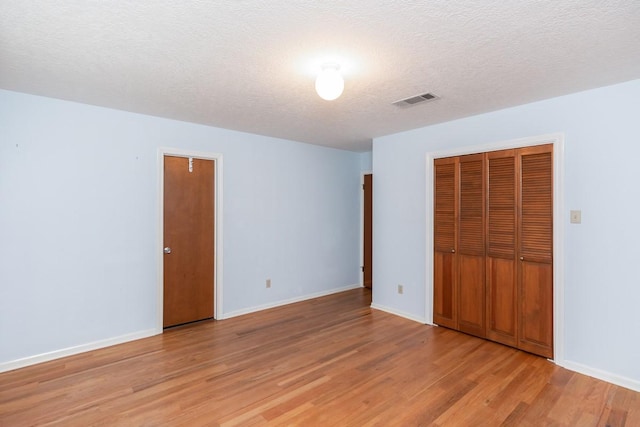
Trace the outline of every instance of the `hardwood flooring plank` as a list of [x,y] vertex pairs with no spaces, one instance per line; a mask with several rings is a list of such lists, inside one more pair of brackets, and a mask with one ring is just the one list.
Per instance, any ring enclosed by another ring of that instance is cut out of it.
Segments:
[[468,426],[640,426],[640,393],[562,369],[546,359],[441,327],[428,326],[370,308],[371,290],[358,289],[221,321],[205,321],[166,330],[164,334],[0,374],[0,427],[47,426]]

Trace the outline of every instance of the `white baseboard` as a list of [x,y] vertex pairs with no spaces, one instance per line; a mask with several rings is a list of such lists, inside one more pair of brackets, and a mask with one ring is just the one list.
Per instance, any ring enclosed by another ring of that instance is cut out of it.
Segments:
[[386,312],[392,314],[414,321],[424,324],[430,324],[424,318],[420,317],[404,312],[385,306],[376,303],[372,303],[371,308]]
[[223,314],[219,319],[227,319],[264,310],[294,303],[316,298],[333,294],[363,287],[362,284],[356,284],[328,290],[302,296],[292,298],[275,302],[238,310]]
[[148,337],[162,333],[162,330],[151,329],[137,332],[80,345],[66,348],[45,353],[5,362],[0,363],[0,373],[9,371],[73,355],[85,352],[99,349],[131,341]]
[[585,375],[611,383],[632,390],[640,392],[640,381],[625,377],[609,372],[587,366],[576,362],[565,360],[561,366],[565,368]]

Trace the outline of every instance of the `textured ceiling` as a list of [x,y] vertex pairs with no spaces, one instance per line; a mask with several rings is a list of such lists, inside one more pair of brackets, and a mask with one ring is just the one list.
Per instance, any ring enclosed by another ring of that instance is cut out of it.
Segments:
[[[513,0],[419,1],[365,0],[344,1],[244,0],[191,1],[77,0],[0,0],[0,88],[18,91],[356,151],[368,150],[374,137],[640,77],[640,0]],[[332,102],[323,101],[314,92],[315,73],[326,60],[341,63],[346,85],[342,97]],[[406,108],[394,107],[391,102],[430,91],[442,99]]]

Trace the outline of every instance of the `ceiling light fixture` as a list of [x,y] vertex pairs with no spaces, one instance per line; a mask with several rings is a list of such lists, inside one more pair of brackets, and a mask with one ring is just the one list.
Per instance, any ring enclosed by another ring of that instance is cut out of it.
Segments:
[[341,67],[335,63],[327,63],[322,65],[322,69],[318,75],[315,84],[316,91],[321,98],[325,100],[330,101],[337,99],[342,94],[344,87],[344,81],[339,71]]

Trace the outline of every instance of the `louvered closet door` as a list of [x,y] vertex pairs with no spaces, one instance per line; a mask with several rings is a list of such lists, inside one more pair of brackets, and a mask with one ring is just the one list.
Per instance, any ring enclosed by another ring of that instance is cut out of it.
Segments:
[[485,338],[485,263],[484,214],[485,210],[484,195],[484,154],[462,156],[459,159],[459,191],[457,259],[458,267],[458,330]]
[[516,234],[517,230],[517,163],[515,150],[504,150],[487,153],[487,245],[486,258],[487,302],[486,306],[487,326],[487,337],[497,342],[516,347],[518,343],[517,338],[518,329],[517,325],[518,317],[517,260]]
[[553,268],[552,264],[553,208],[553,170],[552,145],[545,145],[520,149],[519,154],[521,174],[520,183],[521,214],[519,224],[519,255],[520,259],[519,280],[520,305],[519,332],[519,348],[547,357],[553,357]]
[[456,236],[457,203],[458,186],[457,181],[457,158],[435,159],[434,162],[434,273],[434,323],[451,328],[457,328],[456,262],[455,250]]

